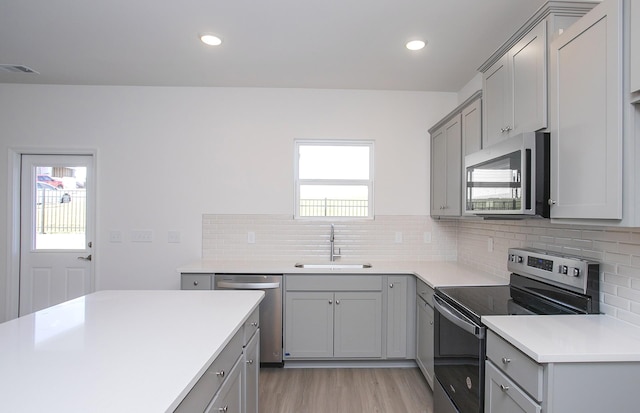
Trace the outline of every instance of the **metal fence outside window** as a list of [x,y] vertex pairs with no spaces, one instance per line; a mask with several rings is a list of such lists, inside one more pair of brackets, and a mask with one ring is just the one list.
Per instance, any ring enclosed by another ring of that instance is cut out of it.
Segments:
[[38,190],[36,194],[36,233],[41,234],[63,234],[84,233],[86,225],[86,190]]
[[305,217],[368,217],[368,200],[356,200],[334,199],[323,198],[325,199],[300,199],[300,216]]

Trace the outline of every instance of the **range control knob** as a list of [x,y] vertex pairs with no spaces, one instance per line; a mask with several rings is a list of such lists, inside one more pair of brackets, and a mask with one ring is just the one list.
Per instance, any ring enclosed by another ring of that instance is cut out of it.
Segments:
[[562,265],[561,267],[560,265],[560,270],[561,274],[566,275],[568,275],[568,266],[564,265]]
[[577,277],[581,276],[580,275],[580,269],[578,268],[573,268],[572,272],[572,276]]
[[521,263],[520,264],[524,262],[524,258],[521,256],[517,256],[517,263]]

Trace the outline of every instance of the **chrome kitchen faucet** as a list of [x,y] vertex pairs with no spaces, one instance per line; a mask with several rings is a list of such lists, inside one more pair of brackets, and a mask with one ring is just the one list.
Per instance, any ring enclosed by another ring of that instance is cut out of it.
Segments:
[[335,239],[334,232],[334,224],[331,224],[330,243],[330,261],[333,262],[335,261],[335,258],[341,257],[340,250],[340,248],[338,248],[338,254],[335,253],[335,247],[334,243]]

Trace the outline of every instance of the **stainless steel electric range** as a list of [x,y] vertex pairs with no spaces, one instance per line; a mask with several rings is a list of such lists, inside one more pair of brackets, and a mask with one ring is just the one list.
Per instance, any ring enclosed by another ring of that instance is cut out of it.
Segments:
[[441,413],[482,413],[484,409],[484,382],[486,350],[485,329],[480,317],[489,315],[550,314],[587,314],[599,312],[599,263],[581,258],[533,249],[508,249],[508,268],[511,272],[509,286],[493,286],[441,287],[435,289],[434,303],[435,311],[435,322],[434,363],[436,379],[434,383],[434,411]]

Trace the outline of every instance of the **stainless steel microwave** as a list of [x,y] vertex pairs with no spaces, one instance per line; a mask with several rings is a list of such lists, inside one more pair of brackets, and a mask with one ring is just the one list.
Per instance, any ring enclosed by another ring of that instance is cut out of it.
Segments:
[[548,218],[550,210],[548,202],[550,195],[550,137],[548,133],[540,132],[532,132],[518,135],[466,156],[465,161],[466,180],[465,193],[465,213],[484,217],[510,219],[532,217]]

